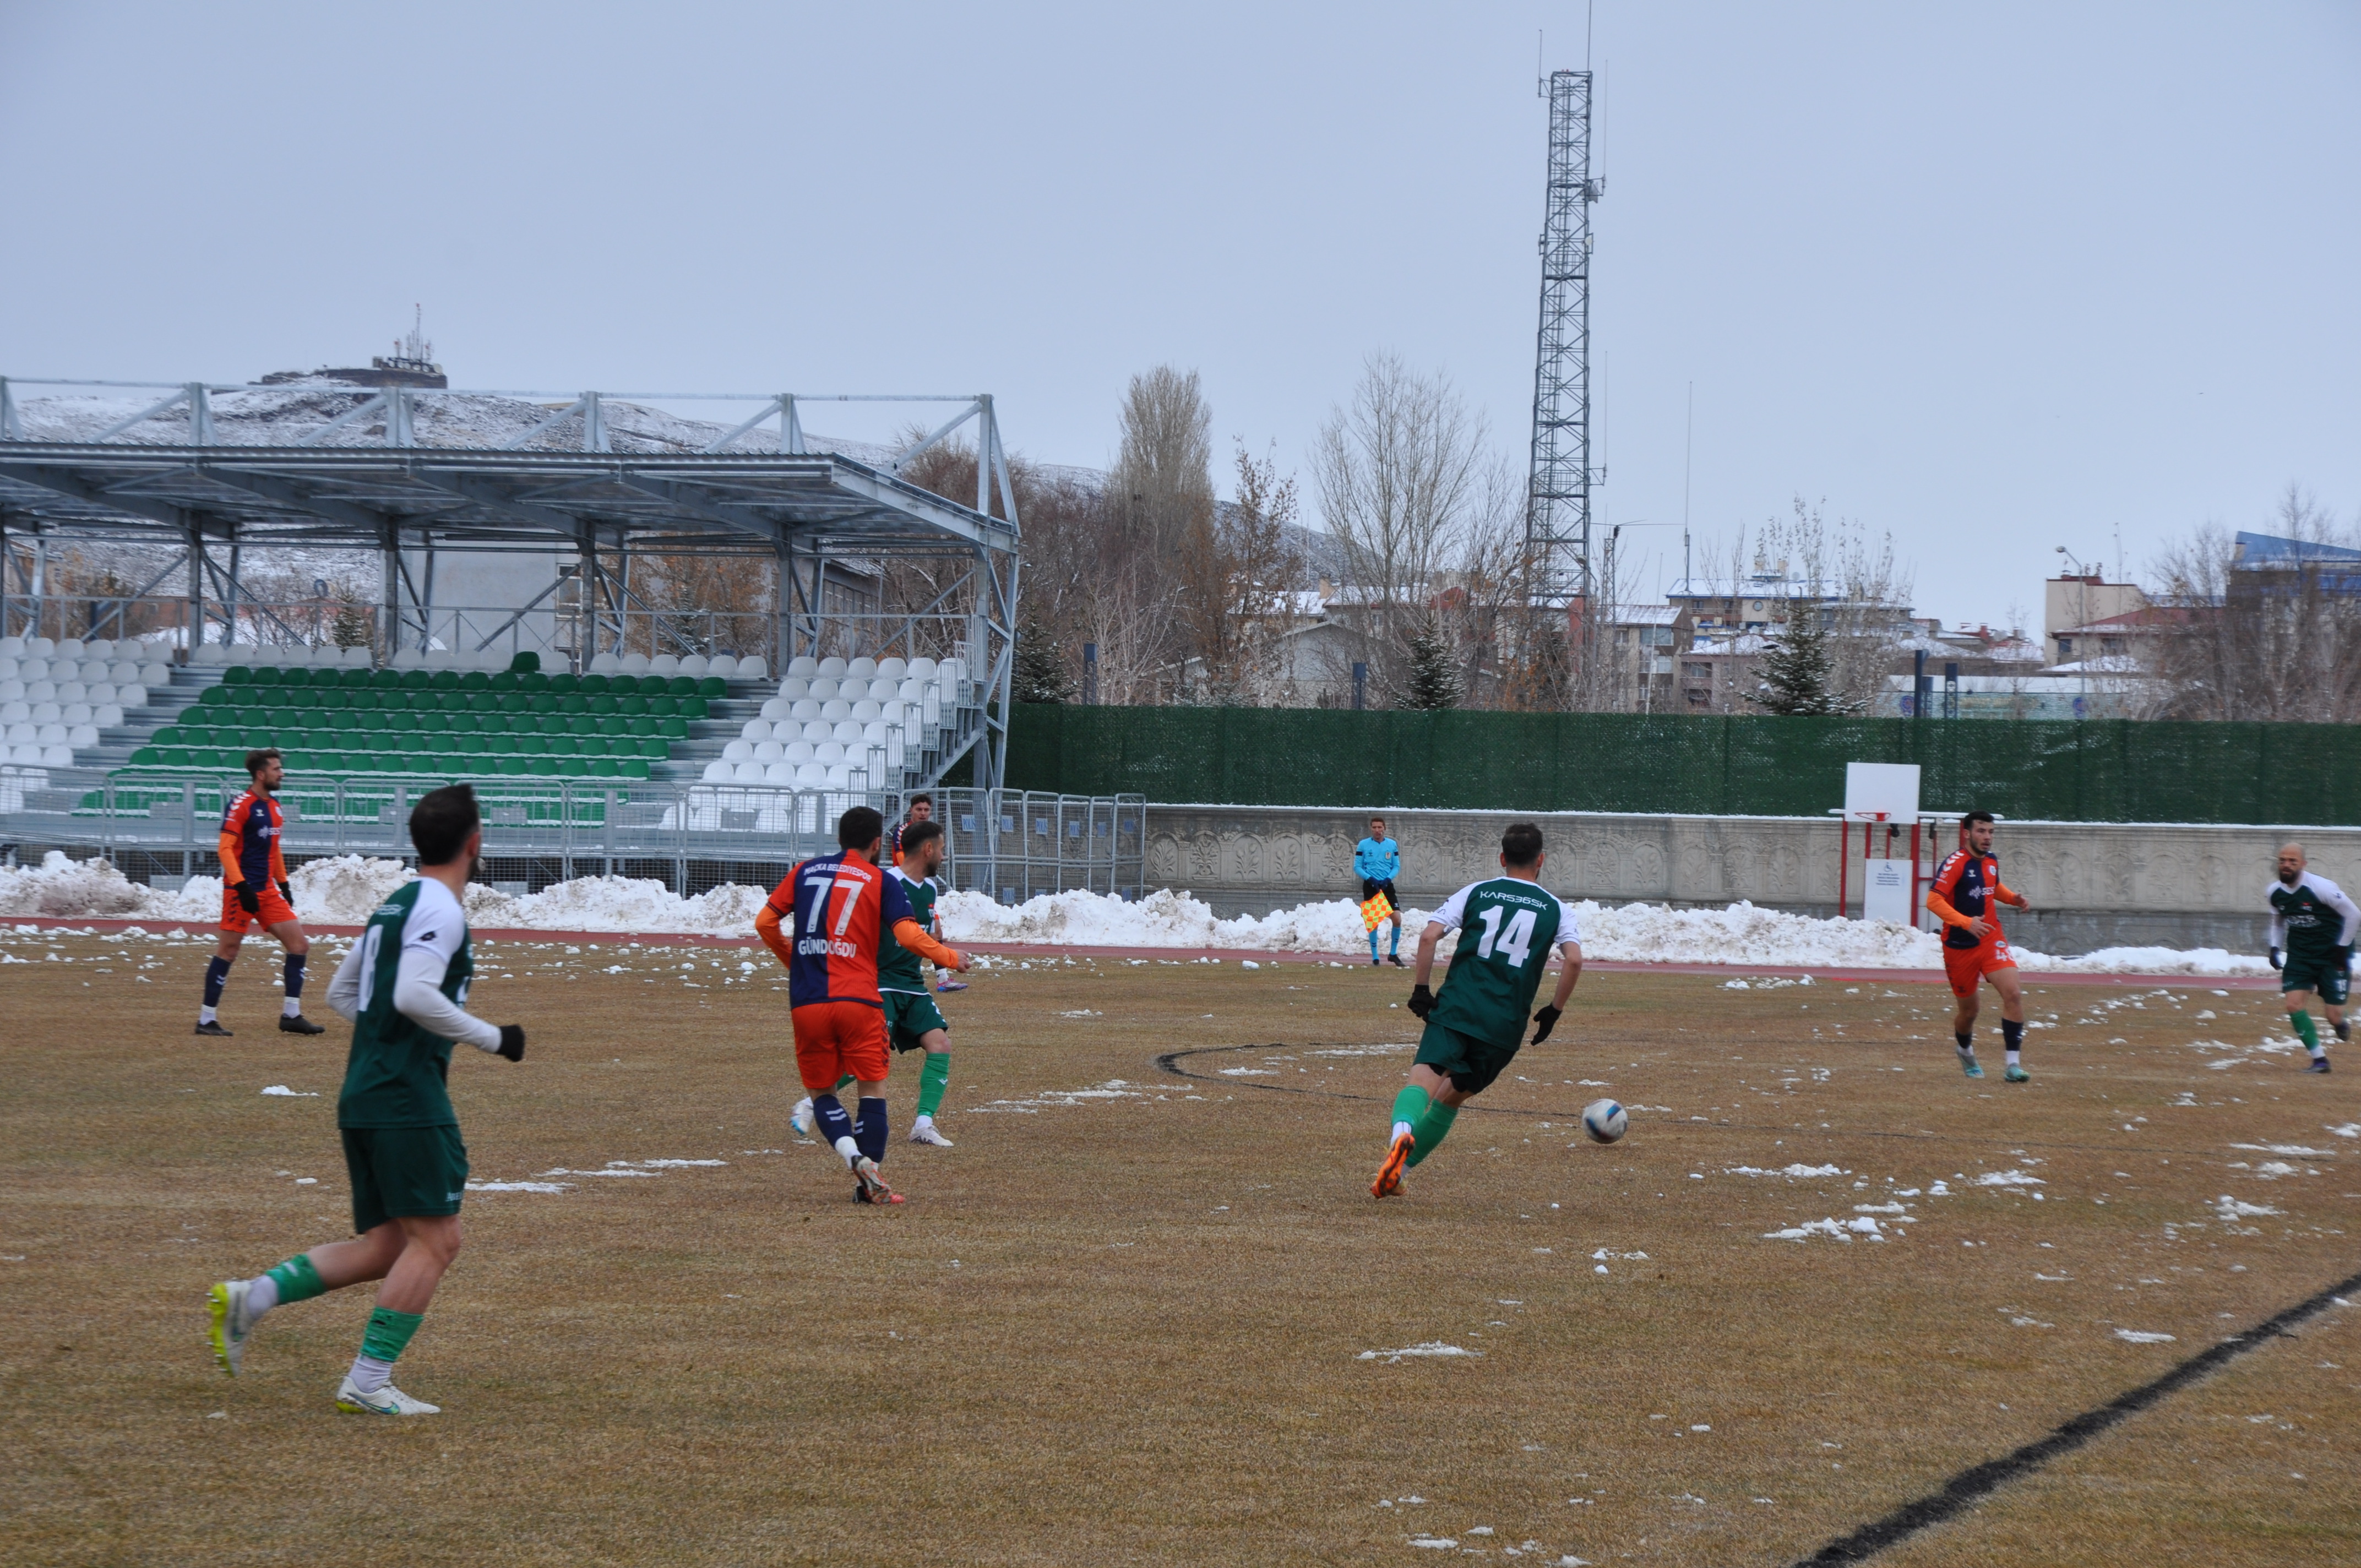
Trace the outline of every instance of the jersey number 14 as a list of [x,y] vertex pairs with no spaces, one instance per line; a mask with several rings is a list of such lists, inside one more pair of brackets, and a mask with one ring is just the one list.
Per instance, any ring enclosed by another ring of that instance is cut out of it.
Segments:
[[1529,909],[1519,910],[1508,918],[1504,930],[1502,925],[1503,909],[1499,905],[1481,909],[1478,917],[1485,928],[1477,948],[1477,957],[1492,959],[1496,949],[1508,959],[1510,968],[1521,969],[1530,955],[1530,944],[1536,919],[1535,912]]

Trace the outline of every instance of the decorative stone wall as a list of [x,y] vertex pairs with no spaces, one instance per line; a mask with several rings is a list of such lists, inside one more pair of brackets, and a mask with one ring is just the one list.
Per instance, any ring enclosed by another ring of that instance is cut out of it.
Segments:
[[[2007,883],[2033,900],[2033,911],[2004,916],[2012,938],[2038,950],[2070,952],[2114,945],[2216,946],[2259,951],[2268,917],[2262,902],[2279,843],[2294,835],[2306,843],[2312,870],[2361,894],[2361,829],[2020,822],[2001,824],[1996,847]],[[1496,868],[1499,833],[1513,820],[1537,820],[1548,844],[1543,883],[1564,898],[1718,906],[1740,900],[1822,917],[1837,912],[1839,831],[1834,819],[1387,810],[1384,814],[1403,851],[1399,888],[1406,903],[1427,907]],[[1321,898],[1358,895],[1351,861],[1371,811],[1257,806],[1151,806],[1148,807],[1147,880],[1150,887],[1190,891],[1224,916],[1264,913]]]

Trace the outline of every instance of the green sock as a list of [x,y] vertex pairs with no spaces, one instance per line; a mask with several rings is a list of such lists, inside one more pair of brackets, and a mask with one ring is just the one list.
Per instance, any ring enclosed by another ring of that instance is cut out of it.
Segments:
[[847,1087],[855,1084],[856,1080],[854,1075],[847,1074],[840,1078],[835,1086],[833,1092],[840,1094]]
[[930,1052],[926,1054],[922,1069],[920,1089],[917,1102],[917,1116],[929,1119],[940,1105],[948,1086],[950,1058],[950,1052]]
[[1414,1167],[1433,1152],[1445,1136],[1455,1120],[1458,1107],[1433,1102],[1413,1126],[1414,1148],[1408,1164]]
[[378,1307],[373,1310],[367,1327],[361,1354],[371,1359],[390,1364],[397,1360],[422,1322],[423,1315]]
[[1391,1121],[1395,1129],[1408,1124],[1412,1129],[1431,1106],[1431,1097],[1427,1091],[1414,1083],[1404,1087],[1398,1094],[1394,1104]]
[[298,1255],[266,1271],[267,1275],[277,1286],[279,1305],[307,1299],[324,1294],[326,1288],[307,1255]]
[[2295,1031],[2310,1053],[2315,1056],[2320,1055],[2322,1051],[2316,1025],[2306,1011],[2298,1010],[2290,1013],[2290,1017]]

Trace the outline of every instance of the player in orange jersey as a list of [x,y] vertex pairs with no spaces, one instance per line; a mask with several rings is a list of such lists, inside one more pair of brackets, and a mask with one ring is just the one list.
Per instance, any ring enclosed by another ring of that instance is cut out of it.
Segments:
[[274,796],[283,776],[283,762],[277,749],[250,751],[245,761],[252,783],[226,810],[220,833],[219,856],[224,879],[223,911],[216,953],[207,967],[196,1035],[227,1037],[233,1033],[217,1023],[217,1008],[229,973],[247,931],[258,924],[280,942],[285,950],[280,1031],[311,1036],[326,1031],[302,1015],[301,1003],[309,944],[291,905],[291,893],[280,847],[283,817]]
[[1994,819],[1988,812],[1972,811],[1964,819],[1967,847],[1948,856],[1937,872],[1927,896],[1927,907],[1944,923],[1943,948],[1947,975],[1958,1002],[1954,1022],[1955,1039],[1963,1070],[1972,1080],[1984,1076],[1973,1050],[1972,1031],[1979,1013],[1979,982],[1988,979],[2001,996],[2006,1082],[2022,1083],[2030,1080],[2021,1062],[2024,1008],[2015,961],[2007,945],[1997,916],[1997,904],[2028,909],[2029,900],[2003,884],[1993,850]]
[[[874,1204],[904,1201],[877,1173],[890,1137],[884,1091],[888,1072],[888,1039],[877,964],[881,931],[890,931],[902,946],[946,969],[966,969],[966,958],[937,941],[919,926],[897,883],[880,867],[884,821],[875,809],[858,806],[844,813],[838,826],[840,852],[801,862],[779,883],[755,921],[757,933],[788,970],[792,1024],[798,1069],[824,1137],[839,1151],[856,1178],[855,1200]],[[859,1100],[858,1123],[845,1113],[834,1089],[847,1073],[855,1080]]]

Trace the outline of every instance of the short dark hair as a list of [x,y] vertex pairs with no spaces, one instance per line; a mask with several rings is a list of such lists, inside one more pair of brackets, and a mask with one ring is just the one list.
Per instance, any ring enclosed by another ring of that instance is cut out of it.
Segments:
[[931,806],[935,802],[930,793],[921,792],[909,796],[906,809],[915,808],[917,805],[924,804]]
[[1964,817],[1962,824],[1963,828],[1976,823],[1993,824],[1995,820],[1991,813],[1981,810],[1972,810]]
[[1537,825],[1528,822],[1514,823],[1504,831],[1501,841],[1501,853],[1509,866],[1519,869],[1529,867],[1538,862],[1543,854],[1543,841],[1542,831]]
[[881,840],[884,821],[878,811],[866,806],[856,806],[843,813],[838,824],[837,834],[840,848],[847,850],[864,849]]
[[263,748],[251,751],[245,757],[245,766],[250,776],[258,776],[271,760],[283,760],[282,753],[276,748]]
[[926,843],[943,837],[945,831],[941,823],[930,819],[926,821],[913,823],[905,828],[900,837],[900,848],[906,855],[914,853]]
[[471,784],[458,784],[437,788],[422,796],[409,817],[409,831],[422,866],[445,865],[456,859],[465,850],[467,839],[480,828],[480,811]]

